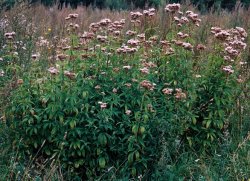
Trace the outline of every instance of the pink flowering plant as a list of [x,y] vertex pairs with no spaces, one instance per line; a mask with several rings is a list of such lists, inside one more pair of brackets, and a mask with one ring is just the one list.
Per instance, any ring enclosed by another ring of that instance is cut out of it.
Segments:
[[[107,18],[91,23],[88,29],[83,30],[79,28],[78,20],[78,14],[69,14],[65,19],[65,28],[67,32],[64,37],[56,37],[57,44],[53,46],[56,54],[44,71],[39,73],[31,72],[24,74],[23,81],[19,81],[19,86],[12,92],[11,103],[7,110],[7,118],[12,128],[16,131],[17,139],[22,140],[19,148],[26,155],[32,155],[38,153],[43,158],[55,157],[62,163],[64,169],[74,170],[76,174],[85,180],[102,179],[111,179],[115,173],[118,178],[138,178],[141,174],[149,177],[161,155],[163,140],[171,147],[176,147],[176,141],[180,143],[178,150],[195,149],[199,153],[213,152],[217,144],[223,141],[223,134],[231,123],[227,121],[231,110],[235,106],[237,97],[241,94],[241,88],[244,82],[240,75],[242,71],[242,54],[246,48],[247,33],[243,28],[237,27],[227,30],[216,27],[211,28],[210,38],[214,39],[215,45],[205,44],[194,38],[194,31],[198,29],[202,21],[198,14],[191,11],[181,12],[181,4],[168,4],[164,13],[171,18],[170,31],[159,34],[150,25],[158,12],[154,9],[130,13],[130,19],[111,20]],[[37,45],[43,43],[48,43],[43,39],[39,39]],[[37,54],[33,54],[33,59],[39,59]],[[12,35],[8,35],[6,39],[11,39]],[[172,151],[169,156],[177,154]],[[143,22],[145,28],[140,28]]]

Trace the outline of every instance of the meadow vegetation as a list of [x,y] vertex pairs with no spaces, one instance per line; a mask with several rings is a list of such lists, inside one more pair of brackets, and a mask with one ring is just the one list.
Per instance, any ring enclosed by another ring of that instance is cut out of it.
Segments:
[[48,8],[41,6],[29,7],[24,4],[15,7],[9,11],[0,13],[0,131],[0,180],[236,180],[241,181],[250,179],[250,89],[249,76],[250,54],[249,50],[250,11],[237,6],[233,12],[221,11],[201,15],[192,5],[168,4],[157,10],[153,8],[143,10],[125,11],[112,11],[80,7],[74,10],[66,9],[59,11],[56,6]]

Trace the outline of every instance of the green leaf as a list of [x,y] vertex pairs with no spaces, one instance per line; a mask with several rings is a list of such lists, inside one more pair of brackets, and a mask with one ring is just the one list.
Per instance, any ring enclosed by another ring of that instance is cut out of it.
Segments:
[[99,164],[100,168],[105,168],[106,164],[106,162],[105,158],[101,157],[100,159],[99,157]]
[[128,163],[131,165],[133,163],[134,159],[134,152],[131,152],[128,156]]

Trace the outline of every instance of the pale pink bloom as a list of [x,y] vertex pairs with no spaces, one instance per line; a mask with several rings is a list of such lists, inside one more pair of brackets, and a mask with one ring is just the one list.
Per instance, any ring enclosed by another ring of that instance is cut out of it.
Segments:
[[4,36],[8,39],[13,39],[16,34],[15,32],[7,32],[9,33],[5,33]]
[[127,70],[131,70],[129,69],[133,68],[129,65],[125,66],[123,66],[123,69]]
[[128,40],[127,44],[131,45],[132,46],[138,46],[140,42],[139,40],[135,39],[131,39],[129,40]]
[[133,85],[130,83],[125,83],[124,85],[128,87],[131,87]]
[[205,50],[206,48],[207,47],[201,44],[198,44],[196,47],[197,50]]
[[233,73],[234,73],[233,67],[230,65],[226,66],[223,67],[223,71],[224,71],[230,74]]
[[105,109],[107,107],[107,103],[104,103],[100,101],[97,103],[99,104],[101,109]]
[[244,28],[238,27],[236,27],[236,31],[237,29],[238,31],[241,35],[242,37],[246,38],[247,37],[247,33]]
[[247,45],[247,44],[243,42],[240,40],[233,40],[235,41],[231,41],[230,40],[229,45],[236,49],[238,49],[245,50]]
[[137,35],[137,36],[141,41],[145,41],[145,33],[141,34]]
[[171,95],[173,91],[173,89],[169,88],[165,88],[162,90],[163,94],[167,95]]
[[149,62],[143,61],[142,64],[143,66],[149,68],[154,68],[158,66],[151,61]]
[[172,13],[179,12],[180,8],[180,4],[178,2],[177,4],[175,3],[171,4],[166,5],[165,10],[168,12]]
[[39,57],[39,54],[32,54],[31,57],[34,61],[35,60]]
[[59,70],[54,67],[51,67],[47,70],[53,75],[55,75],[59,73]]
[[145,80],[144,80],[140,83],[141,87],[142,87],[151,91],[155,90],[154,89],[155,84],[150,82],[151,81]]
[[126,35],[132,36],[136,34],[136,32],[131,30],[128,30],[126,33]]
[[181,38],[184,39],[190,36],[187,34],[185,34],[181,32],[180,32],[176,34]]
[[101,26],[105,26],[109,25],[112,21],[110,19],[104,18],[106,19],[102,19],[99,23]]
[[141,17],[143,14],[139,12],[130,12],[131,18],[133,20],[135,20]]
[[3,70],[0,70],[0,77],[3,77],[5,73]]
[[115,88],[113,88],[112,92],[115,93],[117,93],[118,90]]
[[117,36],[118,36],[122,33],[119,31],[114,31],[114,35]]
[[229,31],[223,30],[221,30],[221,31],[215,34],[215,37],[220,40],[225,41],[230,35],[231,34],[227,32]]
[[224,58],[223,56],[224,60],[232,62],[234,62],[234,60],[229,56],[224,56]]
[[230,47],[226,47],[225,50],[228,54],[229,56],[234,57],[238,56],[239,54],[239,52],[231,47],[229,46]]
[[96,85],[95,88],[96,89],[98,90],[102,88],[101,87],[100,85]]
[[248,63],[246,62],[241,62],[243,61],[239,62],[241,66],[242,65],[246,65]]
[[141,73],[145,74],[149,74],[150,73],[148,68],[144,67],[145,68],[141,68],[140,71]]
[[182,46],[186,49],[188,50],[192,50],[193,48],[193,46],[189,43],[183,42]]
[[133,78],[132,81],[133,82],[138,82],[138,80]]
[[183,92],[181,88],[176,88],[175,91],[176,91],[175,98],[180,99],[186,99],[186,93]]
[[107,41],[107,36],[97,35],[97,40],[101,41],[99,42],[103,42]]
[[126,113],[125,111],[126,115],[130,115],[132,111],[130,110],[126,110]]

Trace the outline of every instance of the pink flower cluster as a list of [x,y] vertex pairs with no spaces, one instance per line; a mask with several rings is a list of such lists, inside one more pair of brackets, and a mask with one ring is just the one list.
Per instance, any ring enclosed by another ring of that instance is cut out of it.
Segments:
[[142,80],[144,81],[140,82],[140,86],[148,90],[153,91],[154,89],[155,84],[150,82],[151,81],[146,80]]
[[149,8],[151,9],[145,10],[144,9],[143,14],[147,17],[151,17],[155,15],[155,11],[157,11],[153,8]]
[[99,101],[98,104],[99,104],[101,109],[103,109],[107,108],[107,103],[106,103]]
[[174,4],[170,4],[166,5],[165,10],[166,12],[175,13],[180,11],[180,4],[178,3],[172,3]]
[[14,39],[14,38],[16,34],[15,32],[7,32],[9,33],[5,33],[4,35],[7,39],[11,40]]
[[139,12],[130,12],[130,15],[132,20],[136,20],[142,16],[143,14]]
[[54,67],[51,67],[47,70],[53,75],[55,75],[59,73],[59,70],[58,69]]
[[79,15],[75,13],[74,14],[70,14],[64,19],[67,20],[74,19],[78,18]]
[[64,71],[64,75],[71,79],[74,79],[76,75],[75,73],[68,71]]

